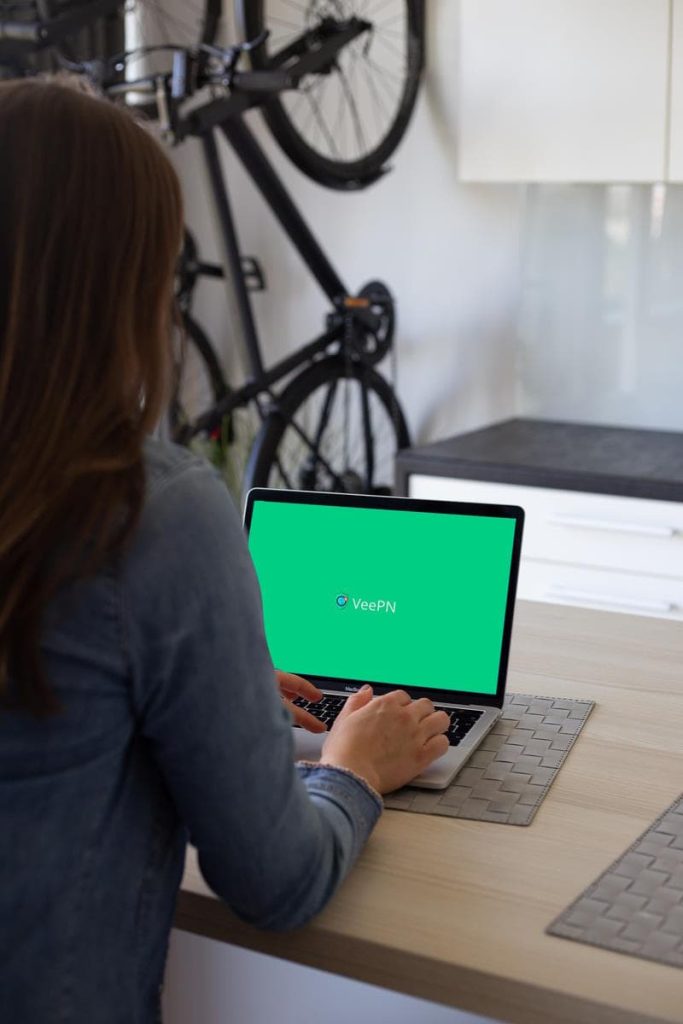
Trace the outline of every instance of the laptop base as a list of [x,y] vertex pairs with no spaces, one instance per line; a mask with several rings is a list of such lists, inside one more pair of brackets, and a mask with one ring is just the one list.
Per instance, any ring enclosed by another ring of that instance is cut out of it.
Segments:
[[[459,708],[482,711],[482,715],[458,746],[451,746],[446,754],[436,760],[423,772],[407,784],[414,787],[429,789],[442,789],[447,787],[498,719],[501,713],[497,708],[468,705],[462,705],[439,703],[436,708],[448,709]],[[311,733],[301,727],[293,727],[296,760],[318,761],[327,733]]]

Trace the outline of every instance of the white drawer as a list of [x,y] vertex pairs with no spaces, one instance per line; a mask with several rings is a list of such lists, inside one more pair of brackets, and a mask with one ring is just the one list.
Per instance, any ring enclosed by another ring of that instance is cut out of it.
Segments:
[[409,479],[410,496],[446,500],[499,503],[520,505],[526,513],[522,555],[527,558],[616,569],[623,571],[683,578],[683,504],[652,500],[422,475],[411,475]]
[[580,606],[627,613],[683,620],[683,581],[662,577],[639,576],[630,574],[522,559],[517,594],[522,599]]

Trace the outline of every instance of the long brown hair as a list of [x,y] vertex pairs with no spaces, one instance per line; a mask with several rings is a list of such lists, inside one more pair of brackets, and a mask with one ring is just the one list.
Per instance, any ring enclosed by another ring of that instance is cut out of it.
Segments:
[[181,236],[182,206],[178,181],[169,160],[151,135],[127,112],[66,82],[26,80],[0,83],[0,703],[45,715],[59,706],[39,656],[41,629],[46,604],[66,581],[99,569],[133,532],[144,495],[143,441],[163,410],[170,373],[169,329],[174,268]]

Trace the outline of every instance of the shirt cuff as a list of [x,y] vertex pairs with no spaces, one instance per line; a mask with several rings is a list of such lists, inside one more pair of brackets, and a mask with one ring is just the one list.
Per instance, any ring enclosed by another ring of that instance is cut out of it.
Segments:
[[347,768],[328,763],[321,764],[315,761],[310,761],[302,760],[295,763],[305,770],[305,777],[317,771],[321,772],[328,771],[342,774],[352,779],[361,786],[377,805],[379,810],[383,809],[383,800],[381,794],[373,787],[361,776]]

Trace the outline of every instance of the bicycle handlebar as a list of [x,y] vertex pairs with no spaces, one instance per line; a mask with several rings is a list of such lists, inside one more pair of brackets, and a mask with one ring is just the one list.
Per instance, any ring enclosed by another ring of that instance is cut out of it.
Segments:
[[[243,53],[251,51],[264,44],[269,34],[266,30],[253,40],[224,49],[210,44],[202,44],[192,49],[168,44],[141,47],[107,59],[72,63],[62,57],[62,65],[75,72],[87,74],[96,85],[112,97],[133,94],[154,97],[165,135],[177,142],[190,134],[198,134],[231,117],[237,116],[266,97],[297,87],[306,75],[325,73],[334,66],[339,50],[372,27],[369,22],[354,16],[344,21],[324,20],[319,29],[306,30],[300,38],[278,53],[268,70],[237,71],[237,65]],[[87,6],[49,21],[30,23],[0,22],[0,41],[11,38],[37,50],[55,44],[90,21],[119,7],[121,0],[92,0]],[[162,51],[173,53],[173,68],[170,73],[146,75],[127,81],[120,78],[130,60]],[[221,96],[213,95],[209,101],[184,118],[180,114],[180,104],[205,86],[228,90]]]

